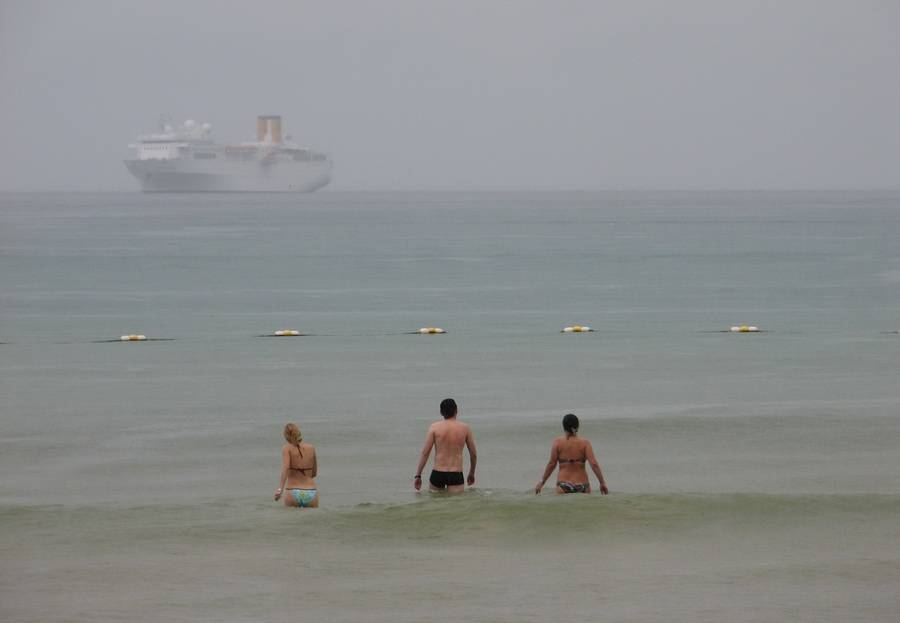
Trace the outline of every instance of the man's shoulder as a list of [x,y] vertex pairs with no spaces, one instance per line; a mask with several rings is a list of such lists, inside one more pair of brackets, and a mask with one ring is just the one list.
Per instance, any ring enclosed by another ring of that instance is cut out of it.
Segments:
[[470,426],[466,423],[455,419],[450,420],[440,420],[432,423],[430,429],[433,431],[444,431],[448,432],[455,431],[463,431],[467,432],[470,430]]

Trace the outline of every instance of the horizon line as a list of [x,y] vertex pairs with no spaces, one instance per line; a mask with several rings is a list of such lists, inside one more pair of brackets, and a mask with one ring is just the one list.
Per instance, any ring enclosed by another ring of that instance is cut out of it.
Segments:
[[83,189],[0,188],[0,193],[7,194],[133,194],[137,195],[208,194],[243,194],[308,196],[325,194],[390,193],[402,194],[425,193],[455,194],[474,193],[569,193],[573,194],[606,193],[629,193],[640,192],[661,193],[708,193],[729,192],[752,193],[781,192],[900,192],[900,186],[882,186],[860,187],[856,186],[796,187],[785,187],[701,187],[697,188],[683,187],[667,188],[663,187],[585,188],[473,188],[469,189],[431,188],[365,188],[323,189],[308,193],[276,192],[248,192],[244,193],[223,191],[187,192],[155,192],[145,193],[138,189]]

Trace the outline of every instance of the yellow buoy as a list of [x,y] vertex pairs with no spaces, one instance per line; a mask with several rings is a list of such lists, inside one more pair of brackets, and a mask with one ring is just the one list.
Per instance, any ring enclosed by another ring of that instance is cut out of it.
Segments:
[[421,327],[418,332],[421,334],[441,334],[446,333],[444,329],[437,327]]
[[274,336],[299,336],[300,332],[296,330],[278,330],[274,332]]
[[121,341],[147,341],[147,336],[140,334],[130,334],[128,335],[122,335],[120,338]]
[[573,325],[575,326],[570,326],[566,327],[561,331],[564,333],[572,333],[591,332],[595,331],[591,327],[587,326],[577,325]]

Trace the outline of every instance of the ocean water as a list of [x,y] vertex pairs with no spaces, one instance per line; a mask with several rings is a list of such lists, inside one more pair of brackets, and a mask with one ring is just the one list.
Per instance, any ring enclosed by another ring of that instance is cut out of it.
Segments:
[[[286,619],[342,621],[537,621],[582,615],[613,621],[896,621],[900,599],[900,192],[328,193],[305,196],[85,194],[1,194],[0,205],[0,616],[4,621],[249,621]],[[414,493],[410,484],[425,431],[449,395],[473,428],[480,453],[476,488],[453,499]],[[563,414],[578,413],[610,483],[610,496],[532,495]],[[281,428],[295,420],[319,452],[321,510],[291,511],[270,500],[278,479]],[[759,335],[722,332],[734,324],[758,324]],[[287,327],[307,334],[296,338],[259,337]],[[571,324],[590,324],[594,334],[560,334]],[[118,343],[126,333],[144,333],[155,342]],[[446,335],[410,335],[421,326],[442,326]]]

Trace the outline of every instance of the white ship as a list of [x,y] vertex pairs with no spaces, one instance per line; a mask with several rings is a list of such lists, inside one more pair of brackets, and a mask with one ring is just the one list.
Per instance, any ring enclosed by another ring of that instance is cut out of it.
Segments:
[[137,142],[128,146],[136,151],[134,159],[125,160],[125,165],[140,183],[143,192],[312,192],[330,183],[332,163],[325,154],[301,147],[292,141],[289,135],[282,135],[281,116],[259,116],[257,120],[257,141],[229,144],[216,144],[211,138],[212,127],[209,123],[199,124],[189,120],[179,127],[163,124],[159,133],[140,135]]

